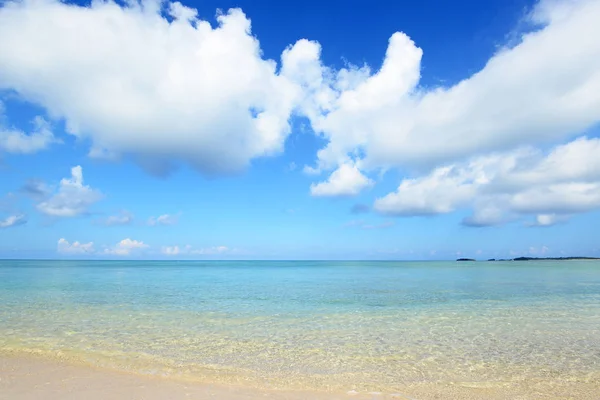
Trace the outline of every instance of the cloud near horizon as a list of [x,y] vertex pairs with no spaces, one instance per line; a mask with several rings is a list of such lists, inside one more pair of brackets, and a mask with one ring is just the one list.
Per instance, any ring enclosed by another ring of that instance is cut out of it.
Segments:
[[[281,63],[263,58],[259,40],[251,32],[250,20],[237,8],[217,16],[217,27],[197,17],[197,11],[176,2],[145,1],[123,5],[103,0],[84,7],[52,0],[42,1],[6,1],[0,8],[0,88],[14,91],[23,99],[44,108],[51,120],[65,121],[68,133],[91,144],[90,155],[108,157],[128,156],[151,173],[164,174],[180,163],[186,163],[205,175],[221,175],[240,171],[254,159],[280,153],[290,130],[290,117],[307,117],[315,133],[325,139],[326,145],[317,152],[314,166],[305,166],[304,172],[330,175],[309,186],[312,197],[355,196],[377,184],[371,176],[396,168],[404,173],[397,190],[374,200],[373,209],[382,214],[399,217],[443,214],[465,209],[473,211],[462,223],[467,226],[494,226],[521,218],[534,218],[533,226],[549,226],[576,214],[600,208],[600,172],[598,139],[584,135],[600,122],[600,0],[540,0],[526,17],[532,29],[520,35],[514,46],[500,48],[479,71],[452,85],[428,88],[420,85],[423,51],[406,33],[396,32],[390,37],[382,66],[376,70],[367,65],[336,69],[322,64],[320,43],[302,38],[282,51]],[[82,183],[81,170],[62,182],[55,196],[38,204],[38,210],[52,216],[81,216],[100,194]],[[23,133],[0,136],[0,145],[14,150],[37,149]],[[160,224],[159,217],[149,221],[150,226]]]
[[148,248],[149,246],[142,241],[134,240],[127,238],[117,243],[116,245],[110,248],[105,248],[102,254],[108,255],[125,256],[129,256],[133,252]]
[[66,240],[66,239],[62,238],[58,240],[57,247],[57,252],[63,254],[72,254],[70,255],[79,254],[91,254],[95,253],[94,245],[93,242],[85,243],[81,243],[78,241],[71,243]]
[[127,238],[122,240],[113,246],[109,247],[104,246],[104,251],[97,251],[93,242],[84,243],[77,241],[71,243],[65,239],[62,238],[58,240],[57,247],[57,252],[66,255],[97,255],[120,256],[128,256],[137,251],[149,248],[149,246],[143,242]]
[[234,251],[226,246],[218,246],[203,248],[195,248],[189,245],[181,246],[176,245],[174,246],[163,246],[161,249],[161,254],[168,256],[195,255],[216,255],[228,253]]

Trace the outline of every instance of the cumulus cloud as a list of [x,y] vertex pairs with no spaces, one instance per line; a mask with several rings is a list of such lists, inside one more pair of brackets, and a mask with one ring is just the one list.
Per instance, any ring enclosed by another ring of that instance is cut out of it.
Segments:
[[64,254],[93,254],[95,251],[93,242],[85,243],[81,243],[77,241],[71,243],[63,238],[59,238],[57,246],[57,252]]
[[[600,42],[592,38],[600,35],[600,26],[596,21],[600,11],[600,0],[541,0],[528,17],[538,28],[521,34],[515,46],[500,49],[480,71],[449,87],[424,88],[419,86],[422,51],[405,33],[397,32],[391,36],[383,64],[379,70],[373,72],[369,66],[351,66],[338,70],[324,66],[320,60],[321,46],[316,42],[299,42],[284,55],[288,60],[288,76],[307,89],[301,108],[315,130],[327,140],[326,146],[318,152],[316,166],[305,166],[305,172],[318,173],[324,170],[339,170],[360,155],[360,170],[353,171],[355,176],[376,169],[383,171],[396,167],[406,171],[422,171],[491,152],[506,151],[526,145],[546,144],[580,134],[600,121]],[[443,212],[470,197],[467,186],[435,207],[413,198],[402,209],[409,215]],[[332,193],[356,194],[362,189],[351,179],[339,182]],[[437,177],[447,182],[443,177],[430,176],[429,185],[435,186]],[[387,208],[386,201],[380,201],[379,209]],[[436,174],[452,173],[437,168]]]
[[469,161],[437,168],[427,176],[403,180],[396,191],[376,200],[373,208],[380,213],[394,215],[427,215],[447,213],[463,208],[474,208],[473,215],[463,221],[464,225],[477,226],[495,225],[511,220],[520,215],[536,215],[537,225],[548,226],[564,220],[571,214],[588,211],[600,207],[600,139],[591,139],[583,137],[563,145],[556,146],[545,156],[541,151],[529,148],[477,157]]
[[118,213],[120,214],[110,216],[106,218],[106,219],[102,221],[105,225],[110,226],[128,225],[132,222],[134,218],[133,214],[125,210]]
[[[58,142],[54,136],[47,121],[38,116],[33,121],[34,128],[32,132],[28,133],[18,129],[11,129],[0,126],[0,150],[11,153],[30,154],[46,149],[52,143]],[[0,115],[3,107],[0,103]]]
[[0,220],[0,228],[7,228],[22,225],[26,223],[27,219],[25,215],[21,214],[17,215],[11,215],[5,218]]
[[397,191],[377,200],[374,205],[375,210],[385,214],[401,216],[428,215],[446,213],[454,210],[466,202],[472,199],[475,193],[475,188],[469,177],[465,177],[465,172],[458,170],[456,166],[448,166],[434,170],[429,176],[412,179],[406,179],[402,181]]
[[[427,89],[418,87],[422,52],[404,33],[396,33],[391,37],[383,66],[376,73],[358,74],[362,79],[343,90],[339,89],[340,73],[350,73],[352,69],[339,71],[336,75],[326,68],[320,67],[322,79],[334,94],[333,99],[314,100],[308,113],[314,128],[323,133],[329,142],[318,154],[319,166],[330,167],[346,162],[349,155],[358,149],[365,153],[363,168],[383,168],[393,166],[427,166],[450,162],[476,154],[564,138],[582,131],[600,121],[600,42],[592,38],[600,35],[597,17],[600,13],[600,2],[596,0],[583,0],[576,2],[543,0],[537,7],[536,22],[544,24],[540,29],[523,34],[518,45],[498,51],[480,71],[453,86]],[[320,62],[316,51],[307,62],[318,70]],[[565,3],[569,4],[568,11],[552,13]],[[316,108],[327,112],[312,112]],[[580,60],[575,66],[571,60]]]
[[[238,8],[219,15],[216,28],[197,16],[197,11],[177,3],[148,1],[120,4],[110,1],[93,2],[87,7],[52,0],[5,2],[0,8],[0,89],[11,89],[24,99],[44,107],[51,119],[65,120],[68,133],[91,142],[90,155],[113,159],[125,154],[154,174],[165,174],[182,161],[208,175],[239,171],[254,158],[279,153],[290,130],[289,117],[295,112],[308,118],[315,133],[325,139],[327,145],[317,152],[315,165],[303,167],[306,173],[330,173],[328,178],[309,187],[313,196],[354,196],[376,183],[367,176],[396,167],[407,174],[396,191],[375,201],[374,209],[384,214],[404,216],[440,214],[471,207],[474,213],[462,222],[473,227],[499,224],[523,215],[566,215],[598,208],[600,181],[590,177],[598,171],[597,161],[585,155],[590,164],[582,165],[560,151],[579,154],[578,141],[555,149],[559,153],[546,155],[535,149],[572,140],[600,122],[600,47],[599,0],[540,0],[527,18],[536,28],[518,35],[517,40],[496,52],[482,69],[451,86],[420,87],[422,50],[405,32],[391,35],[381,68],[351,65],[338,69],[325,66],[321,60],[322,48],[318,42],[302,39],[284,49],[279,69],[275,61],[262,59],[259,41],[251,34],[250,21]],[[582,139],[580,145],[594,153],[592,139]]]
[[68,133],[91,142],[90,155],[110,156],[129,155],[147,170],[159,174],[171,170],[174,163],[185,162],[206,174],[220,174],[236,172],[245,167],[252,158],[279,153],[290,130],[288,120],[301,91],[298,85],[277,73],[277,62],[263,59],[259,42],[251,33],[250,21],[240,9],[233,9],[217,16],[217,26],[213,28],[209,22],[198,18],[196,10],[176,2],[145,0],[134,2],[93,1],[88,7],[56,1],[23,0],[4,2],[0,9],[0,89],[13,90],[24,99],[45,108],[51,117],[65,120]]
[[168,225],[176,225],[179,219],[179,215],[165,214],[164,214],[157,217],[151,217],[149,218],[147,223],[149,226]]
[[310,188],[311,195],[320,197],[351,196],[357,195],[360,191],[373,185],[374,181],[363,175],[358,168],[356,164],[346,163],[339,166],[339,168],[334,171],[327,180],[316,184],[312,184]]
[[47,199],[41,202],[37,205],[37,209],[44,214],[54,217],[75,217],[87,213],[89,207],[98,201],[103,197],[100,192],[88,186],[83,184],[83,174],[81,166],[76,166],[71,169],[71,177],[62,179],[56,192]]
[[116,245],[111,248],[104,249],[104,254],[109,255],[126,256],[130,255],[134,251],[140,250],[150,247],[142,241],[133,240],[129,238],[126,238],[117,243]]

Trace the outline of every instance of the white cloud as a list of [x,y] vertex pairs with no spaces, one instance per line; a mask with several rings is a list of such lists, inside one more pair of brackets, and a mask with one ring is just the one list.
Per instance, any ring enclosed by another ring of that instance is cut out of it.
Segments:
[[570,214],[588,211],[600,207],[600,139],[590,139],[583,137],[563,145],[556,146],[546,155],[529,147],[509,152],[477,157],[469,161],[436,168],[431,174],[419,178],[403,180],[397,191],[375,201],[374,209],[381,213],[393,215],[423,215],[447,213],[463,208],[474,208],[474,214],[463,221],[466,225],[477,226],[496,225],[513,219],[519,215],[537,215],[537,225],[550,225],[566,219]]
[[150,247],[142,241],[133,240],[128,238],[122,240],[114,246],[112,248],[108,248],[104,249],[104,254],[111,255],[124,256],[128,256],[134,251],[144,249]]
[[63,178],[60,182],[58,191],[50,197],[37,205],[37,209],[44,214],[54,217],[75,217],[86,213],[89,207],[98,201],[103,197],[100,192],[88,186],[83,184],[83,175],[81,166],[76,166],[71,169],[71,178]]
[[[425,88],[419,86],[422,52],[404,33],[396,33],[391,37],[382,67],[373,74],[368,67],[352,67],[336,71],[321,65],[319,44],[310,42],[303,45],[311,50],[298,51],[294,58],[302,68],[289,75],[298,82],[310,81],[321,85],[310,89],[315,94],[301,106],[315,129],[328,140],[326,147],[318,151],[316,168],[308,167],[307,171],[334,169],[342,165],[358,151],[361,155],[363,170],[395,168],[422,170],[495,151],[505,151],[524,145],[545,144],[579,134],[600,121],[600,44],[596,37],[600,37],[600,0],[568,1],[542,0],[532,14],[536,23],[542,24],[538,30],[523,34],[515,47],[500,49],[481,70],[451,87]],[[415,210],[431,208],[414,200]],[[439,206],[452,209],[453,203]]]
[[[12,153],[16,153],[27,154],[34,153],[47,148],[50,144],[58,142],[55,138],[48,124],[43,118],[38,116],[33,121],[34,127],[33,131],[28,134],[21,130],[15,129],[4,128],[0,125],[0,150]],[[2,108],[0,104],[0,113]]]
[[157,217],[150,217],[147,223],[149,226],[166,225],[173,225],[177,224],[179,217],[179,215],[164,214]]
[[181,247],[177,245],[173,246],[163,246],[161,249],[161,254],[169,256],[188,255],[216,255],[234,252],[236,251],[225,246],[218,246],[202,248],[195,248],[189,245],[183,246]]
[[[113,159],[128,154],[147,170],[163,174],[178,162],[186,162],[207,175],[238,171],[254,158],[280,152],[290,129],[288,120],[293,110],[309,118],[312,128],[328,142],[317,154],[316,165],[303,167],[306,173],[332,172],[328,179],[310,186],[312,196],[353,196],[375,184],[367,175],[397,167],[409,175],[396,191],[375,201],[375,210],[391,215],[431,215],[474,207],[473,215],[462,222],[478,226],[503,223],[521,215],[568,215],[600,207],[598,141],[583,139],[558,147],[547,156],[533,148],[571,140],[600,122],[600,26],[600,0],[540,0],[529,16],[529,22],[538,24],[535,30],[521,34],[514,46],[500,49],[480,71],[451,86],[430,88],[419,86],[423,52],[404,32],[391,35],[381,69],[350,65],[338,70],[322,65],[320,44],[303,38],[283,51],[279,73],[275,61],[262,59],[259,41],[250,33],[250,22],[239,9],[219,16],[216,29],[196,17],[197,12],[178,3],[147,1],[122,6],[112,2],[94,2],[87,8],[54,0],[6,2],[0,9],[0,89],[13,90],[24,99],[44,107],[52,119],[64,119],[70,134],[91,140],[90,155]],[[68,216],[74,207],[51,207],[51,214]],[[171,22],[161,16],[161,7],[175,19]],[[148,223],[159,224],[157,217]]]
[[161,250],[161,253],[165,255],[171,255],[169,256],[179,255],[181,251],[179,247],[180,246],[163,246]]
[[57,249],[57,253],[68,254],[93,254],[95,251],[94,247],[93,242],[85,243],[81,243],[77,241],[69,243],[66,239],[62,238],[58,240]]
[[215,247],[210,247],[197,249],[193,249],[193,248],[189,250],[190,254],[209,255],[223,254],[223,253],[231,251],[233,251],[226,246],[213,246]]
[[[195,18],[197,11],[175,2],[157,2],[153,0],[120,4],[110,1],[95,1],[86,7],[53,0],[43,1],[25,0],[5,3],[0,8],[0,89],[13,90],[24,99],[44,107],[52,118],[65,120],[68,133],[92,141],[91,155],[116,157],[120,154],[132,155],[133,159],[152,172],[163,173],[179,162],[186,162],[205,174],[231,173],[244,168],[252,158],[279,153],[290,130],[288,120],[301,89],[277,72],[276,62],[263,59],[259,42],[251,33],[249,20],[238,8],[217,16],[218,26],[212,29],[210,22]],[[172,21],[161,15],[161,9],[170,14]]]
[[329,196],[354,196],[364,189],[372,186],[374,182],[362,174],[356,164],[348,163],[344,163],[339,166],[339,168],[334,171],[327,180],[316,184],[312,184],[310,188],[311,195],[320,197]]
[[569,217],[568,215],[546,214],[540,214],[535,217],[534,222],[527,225],[531,226],[535,226],[542,227],[552,226],[557,224],[562,223],[567,221]]
[[133,220],[134,216],[129,212],[124,210],[119,213],[120,214],[110,216],[106,218],[103,222],[105,225],[110,226],[126,225],[130,224]]
[[[600,42],[592,38],[600,36],[600,25],[596,22],[600,11],[600,0],[542,0],[531,13],[530,20],[539,25],[539,29],[520,35],[517,46],[500,49],[481,70],[451,87],[424,88],[419,86],[422,52],[405,33],[396,33],[391,37],[382,67],[373,73],[368,66],[358,67],[352,65],[337,71],[322,65],[320,58],[321,46],[315,42],[299,42],[284,55],[289,63],[283,70],[290,78],[303,86],[308,94],[301,104],[302,112],[308,116],[315,130],[323,135],[329,143],[317,153],[317,165],[304,167],[306,173],[318,173],[323,170],[335,170],[360,154],[361,170],[400,168],[404,171],[429,169],[491,152],[506,151],[526,145],[545,144],[580,134],[600,121]],[[438,206],[437,212],[456,207],[462,200],[462,194],[454,192],[458,197]],[[426,213],[433,208],[414,198],[411,203],[415,213]],[[357,193],[349,179],[347,193]],[[341,184],[335,192],[344,191]]]
[[26,215],[20,214],[18,215],[11,215],[1,220],[0,221],[0,228],[5,228],[17,226],[25,224],[27,221]]
[[[122,240],[115,245],[109,248],[104,248],[102,254],[106,255],[117,256],[128,256],[134,252],[148,248],[149,246],[143,242],[127,238]],[[93,242],[85,243],[81,243],[77,241],[70,243],[62,237],[58,242],[57,247],[57,252],[65,254],[101,254],[95,250]]]
[[406,216],[440,214],[452,211],[471,200],[475,193],[474,186],[470,181],[471,177],[465,178],[464,174],[454,166],[437,168],[429,176],[413,179],[406,179],[402,181],[397,191],[377,200],[374,205],[375,210],[385,214]]

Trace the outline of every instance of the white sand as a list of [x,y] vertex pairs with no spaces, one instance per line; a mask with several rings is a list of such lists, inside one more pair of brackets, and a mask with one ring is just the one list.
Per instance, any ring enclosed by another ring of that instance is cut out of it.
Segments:
[[539,382],[521,383],[517,385],[481,385],[464,383],[446,384],[426,384],[407,387],[405,391],[393,394],[365,393],[330,393],[269,391],[184,382],[167,379],[143,376],[99,369],[32,357],[31,356],[0,356],[0,400],[72,400],[76,399],[95,400],[146,399],[144,400],[193,399],[251,400],[264,399],[295,400],[305,399],[358,400],[409,399],[414,400],[437,399],[576,399],[600,399],[600,385],[593,383],[575,383],[556,386],[549,382]]

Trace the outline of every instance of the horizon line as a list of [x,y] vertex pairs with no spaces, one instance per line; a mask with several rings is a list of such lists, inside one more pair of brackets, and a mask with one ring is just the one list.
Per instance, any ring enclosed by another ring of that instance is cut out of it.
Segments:
[[520,256],[509,258],[497,258],[477,259],[465,257],[461,257],[456,259],[166,259],[141,259],[137,258],[117,259],[108,259],[60,258],[0,258],[0,262],[3,261],[79,261],[102,262],[108,261],[131,262],[147,261],[148,262],[250,262],[346,262],[466,262],[489,262],[514,261],[520,258],[524,258],[532,260],[559,260],[563,259],[600,260],[600,257],[586,256],[537,257],[530,256]]

